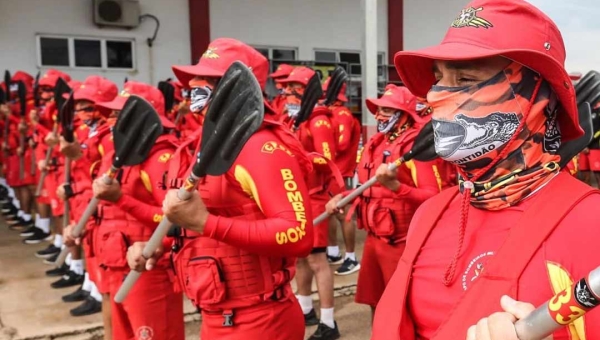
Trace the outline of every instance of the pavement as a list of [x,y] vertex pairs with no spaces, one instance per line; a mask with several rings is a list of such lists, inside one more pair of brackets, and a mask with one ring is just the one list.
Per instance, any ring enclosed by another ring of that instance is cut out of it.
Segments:
[[[69,304],[62,302],[61,297],[78,288],[52,289],[49,284],[58,279],[44,276],[45,271],[52,268],[34,256],[35,252],[46,247],[49,243],[43,242],[37,245],[24,245],[18,232],[10,231],[4,222],[0,220],[0,340],[88,340],[103,339],[103,329],[100,314],[75,318],[69,315],[69,309],[76,307],[79,303]],[[370,310],[368,306],[355,304],[352,299],[355,292],[357,273],[346,276],[335,276],[336,318],[343,340],[368,339],[370,332]],[[198,339],[201,320],[191,303],[185,299],[186,339]],[[360,259],[365,235],[361,230],[357,232],[357,254]],[[306,339],[314,332],[316,326],[306,328]],[[316,293],[312,296],[318,307],[318,297]],[[313,292],[316,292],[316,286],[313,282]],[[340,238],[339,244],[344,245]]]

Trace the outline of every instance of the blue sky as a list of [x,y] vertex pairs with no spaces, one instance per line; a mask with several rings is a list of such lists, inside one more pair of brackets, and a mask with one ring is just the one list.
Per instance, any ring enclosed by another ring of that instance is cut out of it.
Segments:
[[600,71],[600,1],[596,0],[528,0],[547,14],[558,26],[562,33],[566,48],[567,56],[566,67],[569,72],[580,72],[584,74],[593,69]]

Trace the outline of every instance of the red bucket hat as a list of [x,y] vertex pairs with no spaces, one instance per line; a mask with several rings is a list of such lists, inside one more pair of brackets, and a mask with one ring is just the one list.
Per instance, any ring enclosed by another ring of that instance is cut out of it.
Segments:
[[112,101],[96,103],[96,106],[100,108],[100,110],[106,112],[110,110],[121,110],[131,95],[136,95],[141,97],[148,101],[151,104],[158,114],[164,127],[169,128],[175,128],[175,125],[165,117],[164,97],[160,90],[153,86],[144,83],[132,81],[128,81],[124,86],[124,88]]
[[264,90],[266,84],[269,65],[268,60],[260,53],[249,45],[235,39],[229,38],[218,38],[211,42],[208,48],[201,57],[199,61],[196,65],[176,65],[172,66],[173,72],[184,87],[188,88],[190,80],[196,76],[213,77],[222,77],[231,64],[235,61],[240,61],[250,68],[251,68],[261,87]]
[[94,103],[107,102],[113,100],[117,96],[118,90],[117,86],[111,81],[103,77],[94,75],[87,78],[79,86],[74,88],[73,97],[74,100],[87,100]]
[[70,80],[71,82],[71,77],[67,74],[57,70],[53,69],[49,69],[41,78],[39,81],[39,86],[42,86],[55,87],[57,82],[59,78],[62,78],[67,84]]
[[315,71],[310,68],[303,66],[294,68],[287,78],[281,79],[276,80],[276,82],[281,83],[287,83],[296,82],[302,84],[303,86],[307,86],[308,82],[315,73]]
[[383,95],[377,99],[368,98],[366,101],[366,105],[370,112],[374,115],[376,114],[378,107],[392,108],[398,110],[408,113],[416,123],[421,123],[423,119],[418,114],[416,111],[417,103],[417,98],[405,87],[400,87],[392,84],[388,84]]
[[277,68],[275,72],[271,73],[269,76],[274,79],[278,78],[287,77],[293,71],[294,67],[294,66],[287,64],[280,64]]
[[[344,102],[348,102],[348,98],[347,97],[345,94],[347,90],[347,85],[348,84],[344,83],[341,88],[339,93],[338,94],[337,99],[340,101]],[[325,81],[322,86],[322,90],[325,92],[327,91],[329,84],[331,80],[331,77],[328,77]]]
[[[33,86],[34,78],[29,74],[23,71],[18,71],[12,76],[11,81],[11,86],[20,81],[21,81],[25,84],[27,94],[31,94],[33,90]],[[10,90],[11,92],[16,91],[16,87],[12,87]]]
[[554,22],[537,8],[523,0],[475,0],[466,6],[452,24],[440,45],[414,51],[401,51],[396,54],[394,60],[397,71],[403,82],[411,92],[418,96],[424,97],[435,82],[432,66],[434,60],[468,60],[496,56],[502,56],[522,64],[539,73],[551,86],[562,105],[563,111],[559,118],[563,140],[575,139],[584,133],[579,125],[575,93],[569,76],[564,67],[566,54],[563,40],[560,32]]

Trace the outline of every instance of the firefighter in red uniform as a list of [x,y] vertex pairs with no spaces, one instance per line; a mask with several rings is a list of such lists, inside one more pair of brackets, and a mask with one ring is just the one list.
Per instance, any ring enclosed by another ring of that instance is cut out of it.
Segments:
[[[355,202],[349,213],[357,209],[358,227],[368,232],[364,247],[361,270],[357,283],[356,302],[369,305],[374,310],[404,251],[409,224],[416,209],[426,200],[440,192],[440,183],[435,174],[434,163],[428,162],[409,161],[401,165],[397,172],[398,185],[390,189],[377,184],[365,191]],[[416,112],[416,98],[404,87],[388,85],[380,99],[366,99],[368,110],[376,116],[378,132],[365,144],[358,167],[359,182],[363,183],[373,176],[377,168],[397,159],[410,150],[420,127],[421,119]],[[334,214],[336,204],[343,196],[338,194],[327,205],[327,211]]]
[[[574,249],[596,249],[600,231],[598,219],[591,213],[600,203],[598,193],[559,168],[561,143],[581,136],[574,88],[564,67],[565,47],[557,26],[540,10],[522,0],[475,0],[466,6],[452,24],[440,45],[417,51],[403,51],[396,54],[395,65],[404,84],[416,95],[425,96],[432,109],[436,153],[459,167],[461,185],[445,191],[424,203],[414,215],[404,254],[377,307],[373,328],[372,339],[517,339],[514,322],[530,313],[536,305],[540,305],[598,266],[598,258]],[[600,339],[600,312],[595,310],[553,334],[554,339]],[[566,300],[559,298],[548,311],[553,319],[566,320],[572,317],[571,311],[559,308]],[[377,172],[380,182],[387,186],[392,185],[393,174],[380,167]]]
[[[73,98],[75,102],[75,143],[68,143],[61,137],[61,152],[72,159],[70,184],[63,183],[57,190],[57,194],[63,201],[68,199],[71,207],[70,224],[64,231],[65,244],[71,247],[71,267],[81,259],[81,250],[79,245],[75,243],[71,236],[72,225],[78,222],[86,206],[92,195],[92,180],[96,177],[103,154],[110,153],[113,147],[111,139],[104,136],[110,136],[110,127],[105,122],[106,118],[94,104],[113,100],[118,92],[117,86],[112,82],[100,76],[89,76],[82,84],[73,88]],[[80,316],[92,314],[101,310],[103,315],[105,338],[109,339],[112,335],[109,290],[108,280],[102,280],[102,272],[96,260],[97,247],[95,241],[97,226],[95,218],[89,220],[82,241],[86,267],[86,271],[83,283],[77,290],[62,297],[63,301],[68,302],[83,301],[81,305],[74,308],[69,312],[74,316]],[[75,281],[74,268],[69,268],[68,275],[71,282]]]
[[[340,171],[343,178],[346,190],[352,189],[357,162],[358,148],[361,136],[361,124],[352,114],[345,104],[349,99],[346,97],[347,85],[343,84],[337,97],[337,99],[329,108],[332,114],[332,122],[337,137],[336,153],[335,162]],[[327,248],[327,256],[330,264],[342,264],[335,272],[336,275],[348,275],[360,270],[360,264],[356,257],[354,250],[355,246],[355,236],[356,222],[353,216],[348,220],[342,218],[338,220],[337,216],[330,217],[330,227],[329,244]],[[344,257],[341,256],[337,242],[337,230],[339,222],[341,223],[345,246],[345,253]],[[323,84],[323,90],[326,94],[331,79],[329,76]]]
[[[334,317],[333,278],[327,259],[327,247],[329,243],[329,224],[327,220],[315,227],[315,235],[313,249],[308,258],[302,258],[298,260],[297,267],[298,299],[304,314],[306,326],[320,324],[315,333],[310,339],[339,339],[339,333]],[[308,183],[311,202],[311,210],[314,217],[324,212],[324,208],[331,195],[339,192],[344,183],[340,173],[334,162],[336,154],[336,133],[332,120],[331,112],[327,107],[317,106],[306,121],[302,123],[296,133],[306,152],[318,154],[312,159],[318,163],[325,162],[328,167],[315,167],[315,171],[311,172]],[[291,126],[294,122],[301,105],[301,99],[309,80],[316,72],[306,67],[298,67],[293,70],[288,77],[279,81],[285,85],[286,104],[283,113],[285,123]],[[316,278],[320,302],[321,315],[319,321],[313,308],[311,293],[313,274]],[[332,180],[338,178],[338,183]]]
[[283,111],[286,99],[284,92],[285,88],[284,85],[279,81],[288,77],[294,68],[292,65],[286,64],[279,64],[276,70],[268,76],[274,81],[275,86],[277,90],[277,94],[270,103],[270,104],[277,113],[281,113]]
[[[164,98],[158,89],[143,83],[130,81],[125,84],[123,91],[111,102],[95,103],[103,110],[113,111],[109,114],[108,124],[112,125],[129,96],[133,94],[138,95],[150,102],[159,114],[166,131],[156,142],[146,160],[141,165],[123,168],[115,181],[108,185],[100,178],[96,178],[92,185],[94,196],[101,200],[96,213],[101,223],[98,228],[95,247],[97,264],[104,269],[102,280],[108,280],[111,304],[113,339],[184,339],[183,310],[183,302],[181,294],[173,291],[172,277],[168,271],[169,261],[166,256],[159,261],[156,270],[143,276],[122,304],[116,304],[112,298],[120,286],[128,271],[126,257],[127,244],[147,240],[162,217],[161,205],[167,188],[159,184],[168,170],[168,162],[176,147],[176,137],[168,132],[175,126],[166,118],[164,111]],[[103,155],[99,171],[104,174],[111,166],[114,150]]]
[[[309,196],[303,175],[311,170],[311,163],[304,155],[300,144],[284,127],[272,121],[274,113],[268,106],[263,127],[251,137],[228,172],[218,177],[207,176],[189,201],[180,201],[175,190],[168,192],[163,208],[170,221],[185,228],[176,239],[176,251],[173,255],[175,270],[181,286],[186,294],[202,312],[201,339],[304,339],[304,329],[301,312],[289,283],[294,276],[295,258],[307,255],[311,248],[313,235],[310,211],[305,206]],[[219,38],[211,43],[197,65],[189,66],[174,66],[175,73],[182,83],[191,86],[192,112],[204,108],[214,85],[236,59],[251,67],[263,89],[267,79],[268,61],[260,53],[244,43],[228,38]],[[128,256],[131,268],[143,269],[145,261],[141,256],[142,242],[131,247]]]

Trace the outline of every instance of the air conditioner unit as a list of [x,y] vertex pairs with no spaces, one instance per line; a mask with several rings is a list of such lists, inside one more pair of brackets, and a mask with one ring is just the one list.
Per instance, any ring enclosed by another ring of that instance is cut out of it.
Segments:
[[107,26],[131,28],[139,26],[140,20],[139,18],[141,13],[139,0],[93,0],[94,10],[94,23],[99,26]]

